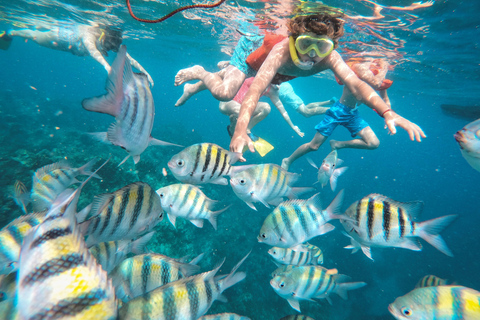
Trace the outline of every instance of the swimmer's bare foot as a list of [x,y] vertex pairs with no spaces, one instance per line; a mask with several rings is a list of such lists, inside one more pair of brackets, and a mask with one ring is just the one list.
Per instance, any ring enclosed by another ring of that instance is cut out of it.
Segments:
[[282,161],[281,167],[286,170],[288,170],[290,165],[290,162],[289,164],[288,158],[284,158]]
[[182,105],[198,91],[195,90],[196,84],[187,84],[189,83],[185,84],[183,90],[184,90],[182,95],[177,101],[175,104],[175,107],[181,106]]
[[339,146],[339,141],[334,140],[330,140],[330,144],[331,148],[332,151],[337,150]]
[[198,80],[200,79],[200,75],[205,72],[205,69],[201,66],[197,65],[192,67],[184,69],[178,71],[175,77],[175,81],[173,85],[178,86],[188,81],[196,79]]
[[224,69],[225,68],[229,65],[230,65],[230,61],[221,61],[217,63],[217,67],[220,69]]

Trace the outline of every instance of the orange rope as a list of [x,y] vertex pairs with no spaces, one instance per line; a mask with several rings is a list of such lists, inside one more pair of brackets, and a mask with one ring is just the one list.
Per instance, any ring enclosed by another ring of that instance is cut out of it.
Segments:
[[127,4],[127,7],[130,14],[135,20],[146,23],[158,23],[163,21],[169,18],[179,12],[190,9],[199,8],[213,8],[218,6],[222,4],[226,0],[219,0],[218,2],[211,4],[200,4],[184,6],[177,9],[162,17],[158,19],[152,20],[148,19],[144,19],[136,17],[132,10],[130,2],[130,0],[126,0]]

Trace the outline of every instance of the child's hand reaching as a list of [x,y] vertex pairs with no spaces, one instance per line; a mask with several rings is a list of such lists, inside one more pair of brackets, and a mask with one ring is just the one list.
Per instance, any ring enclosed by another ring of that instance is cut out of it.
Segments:
[[293,128],[296,133],[301,137],[304,137],[305,133],[301,132],[301,130],[297,127],[299,126],[294,126]]

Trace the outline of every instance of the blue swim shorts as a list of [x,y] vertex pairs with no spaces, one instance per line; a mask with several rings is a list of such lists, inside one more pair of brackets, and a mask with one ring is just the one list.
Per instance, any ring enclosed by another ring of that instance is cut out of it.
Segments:
[[295,110],[297,110],[301,104],[304,104],[303,100],[295,93],[292,86],[288,82],[284,82],[280,84],[279,91],[279,98],[283,105],[286,106],[293,108]]
[[360,116],[357,109],[352,109],[343,105],[337,101],[325,114],[323,119],[315,128],[319,133],[326,137],[329,137],[337,126],[341,125],[348,129],[353,138],[363,129],[369,126],[367,122],[362,118]]
[[247,78],[252,77],[256,75],[257,71],[250,67],[246,62],[247,57],[253,52],[260,47],[263,43],[264,36],[253,35],[251,36],[242,36],[236,45],[235,50],[230,60],[230,64],[236,67],[245,74]]

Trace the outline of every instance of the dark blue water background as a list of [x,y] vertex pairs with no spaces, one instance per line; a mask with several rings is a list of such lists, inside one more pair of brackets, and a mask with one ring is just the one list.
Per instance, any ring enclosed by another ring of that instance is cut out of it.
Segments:
[[[324,249],[326,267],[351,276],[354,281],[367,281],[367,287],[350,293],[348,302],[334,296],[332,306],[325,302],[301,302],[302,311],[316,319],[392,319],[387,310],[388,303],[411,290],[422,275],[433,274],[475,289],[480,289],[479,187],[480,173],[472,169],[462,157],[452,134],[471,121],[449,117],[441,113],[440,104],[479,105],[479,19],[474,13],[479,6],[466,1],[437,1],[432,7],[415,12],[430,26],[430,32],[421,38],[412,35],[404,50],[410,54],[423,51],[417,62],[405,61],[387,76],[395,82],[389,91],[393,109],[421,126],[429,137],[420,143],[410,141],[406,132],[399,128],[396,136],[387,135],[382,118],[363,105],[360,112],[376,133],[381,142],[380,147],[374,151],[345,149],[338,153],[349,170],[339,178],[338,188],[346,190],[344,208],[369,193],[380,193],[400,201],[423,200],[425,205],[421,221],[449,214],[458,214],[459,218],[441,234],[456,257],[447,257],[425,242],[423,251],[417,252],[401,249],[372,249],[375,263],[360,253],[353,254],[342,248],[350,243],[340,232],[341,224],[334,232],[310,241]],[[108,164],[103,173],[103,182],[92,182],[83,201],[88,202],[94,194],[112,191],[138,180],[150,183],[154,189],[176,182],[171,175],[164,177],[160,171],[178,148],[149,147],[137,166],[130,160],[117,170],[116,163],[126,155],[120,148],[102,145],[85,136],[84,132],[105,131],[114,118],[85,111],[81,106],[82,99],[104,93],[106,71],[93,59],[41,47],[31,41],[15,39],[8,51],[0,51],[0,112],[1,118],[0,179],[2,194],[0,225],[4,225],[21,213],[7,196],[8,188],[18,178],[31,188],[31,175],[37,168],[67,157],[74,166],[80,166],[95,156],[105,159],[112,154],[117,162]],[[218,112],[218,102],[207,92],[200,93],[181,107],[175,109],[174,104],[182,92],[182,87],[173,87],[174,76],[179,69],[200,64],[208,70],[216,70],[216,62],[230,58],[222,53],[211,25],[177,16],[159,25],[146,25],[130,20],[121,2],[116,9],[124,21],[122,26],[131,36],[124,41],[130,54],[147,69],[155,81],[152,91],[156,106],[156,117],[152,137],[184,145],[202,142],[213,142],[228,149],[229,139],[225,128],[229,120]],[[228,186],[206,186],[203,191],[210,197],[234,206],[219,217],[217,232],[207,222],[203,230],[181,221],[176,232],[166,220],[160,226],[154,246],[157,251],[176,257],[204,252],[209,256],[202,263],[203,270],[210,270],[225,256],[227,261],[220,272],[225,273],[251,249],[252,253],[242,268],[248,275],[245,281],[226,291],[228,303],[215,302],[209,312],[232,311],[257,319],[276,319],[293,312],[287,302],[275,294],[269,284],[270,272],[276,268],[267,254],[268,246],[257,243],[256,238],[264,217],[271,211],[258,205],[259,211],[255,212],[238,200]],[[279,163],[301,144],[310,140],[315,133],[313,127],[321,118],[305,118],[288,109],[292,121],[307,133],[303,139],[295,135],[275,109],[254,131],[276,147],[264,158],[246,153],[248,163]],[[343,89],[329,77],[294,79],[291,84],[306,103],[340,97]],[[291,167],[291,171],[303,174],[299,185],[308,186],[316,182],[316,171],[303,157]],[[329,151],[328,142],[310,157],[319,164]],[[337,140],[350,139],[347,129],[338,128],[331,137]],[[136,31],[141,35],[141,29],[154,33],[153,39],[133,39]],[[321,193],[326,206],[336,195],[326,187]],[[398,1],[384,1],[386,5],[398,5]],[[256,4],[242,3],[252,11]],[[222,26],[217,19],[213,27],[220,30]],[[115,54],[111,53],[108,59],[112,63]],[[145,7],[161,5],[150,2]],[[345,5],[355,8],[354,1]],[[12,27],[7,22],[2,27]]]

